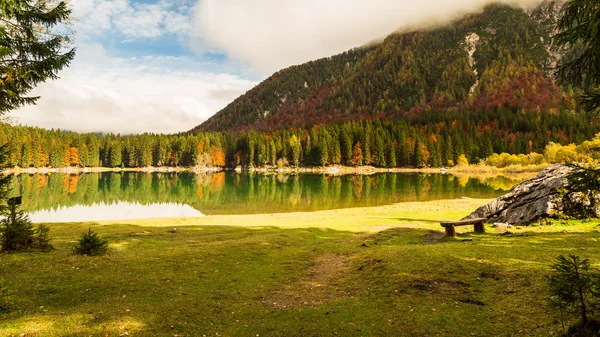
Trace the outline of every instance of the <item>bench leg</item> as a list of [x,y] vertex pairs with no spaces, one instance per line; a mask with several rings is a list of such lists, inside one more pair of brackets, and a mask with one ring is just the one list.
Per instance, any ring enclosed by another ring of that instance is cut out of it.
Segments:
[[485,233],[485,227],[483,222],[482,222],[474,225],[475,232],[478,233]]
[[449,225],[445,227],[446,236],[449,237],[455,237],[456,235],[455,226],[451,225]]

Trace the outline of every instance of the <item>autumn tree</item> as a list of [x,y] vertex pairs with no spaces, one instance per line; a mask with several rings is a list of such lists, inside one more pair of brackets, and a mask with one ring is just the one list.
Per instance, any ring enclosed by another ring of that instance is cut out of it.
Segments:
[[458,158],[457,161],[457,165],[460,166],[468,166],[469,164],[469,162],[466,157],[465,154],[461,154]]
[[71,166],[79,166],[79,151],[76,147],[72,147],[69,149],[70,157],[70,162]]
[[214,145],[213,144],[210,148],[210,157],[212,162],[214,166],[224,167],[226,163],[226,160],[224,151],[220,148]]

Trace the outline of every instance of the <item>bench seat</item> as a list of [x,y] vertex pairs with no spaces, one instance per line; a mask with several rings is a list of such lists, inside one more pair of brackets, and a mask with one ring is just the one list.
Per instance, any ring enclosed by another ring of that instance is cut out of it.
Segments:
[[475,233],[484,233],[485,229],[484,225],[487,221],[487,218],[476,218],[472,219],[457,221],[445,222],[441,222],[441,226],[445,228],[446,236],[456,237],[456,232],[455,227],[458,226],[474,225]]

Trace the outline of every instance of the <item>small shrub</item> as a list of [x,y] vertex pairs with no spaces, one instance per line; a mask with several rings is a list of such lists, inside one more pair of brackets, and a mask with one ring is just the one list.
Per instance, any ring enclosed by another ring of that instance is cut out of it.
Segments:
[[31,249],[36,249],[44,251],[48,251],[53,249],[49,242],[49,228],[44,225],[40,225],[36,229],[31,222],[28,215],[21,211],[15,211],[0,220],[0,250],[6,252],[12,252],[23,251]]
[[55,248],[49,243],[50,239],[49,238],[49,234],[50,228],[44,224],[40,224],[35,230],[33,241],[33,246],[38,249],[42,251],[49,251]]
[[570,255],[567,257],[560,255],[557,262],[551,267],[553,272],[548,281],[550,296],[549,300],[552,307],[559,310],[564,327],[565,319],[575,319],[577,322],[570,327],[567,336],[598,336],[598,333],[592,334],[585,334],[585,332],[594,327],[598,322],[593,318],[597,313],[600,298],[598,292],[600,284],[600,278],[598,274],[595,270],[591,269],[589,260],[581,258],[575,255]]
[[80,255],[98,256],[105,254],[108,249],[108,241],[99,237],[97,233],[92,231],[90,227],[88,232],[82,234],[81,238],[78,242],[74,249],[74,253]]

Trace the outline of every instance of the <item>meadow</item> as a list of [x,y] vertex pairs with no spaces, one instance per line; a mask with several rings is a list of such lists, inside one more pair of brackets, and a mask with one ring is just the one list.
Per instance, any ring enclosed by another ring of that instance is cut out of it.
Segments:
[[[299,213],[240,215],[220,215],[197,218],[141,220],[118,222],[51,224],[52,243],[56,249],[49,253],[0,254],[0,284],[5,291],[2,301],[8,309],[0,312],[0,336],[550,336],[561,334],[561,325],[557,314],[548,308],[546,278],[557,255],[574,253],[600,263],[600,229],[598,221],[555,221],[539,225],[499,231],[488,226],[486,234],[474,234],[470,227],[459,227],[457,239],[445,239],[440,221],[458,219],[490,200],[461,198],[452,200],[401,203],[396,205]],[[71,250],[80,235],[90,227],[111,242],[109,253],[100,257],[74,256]]]

